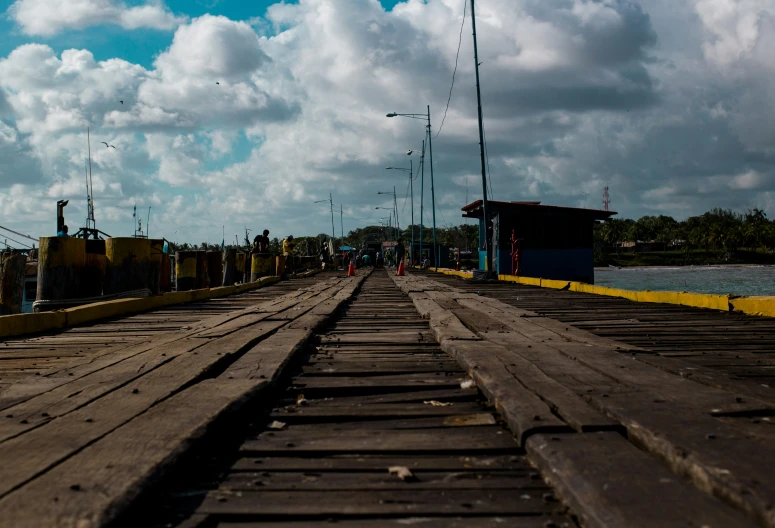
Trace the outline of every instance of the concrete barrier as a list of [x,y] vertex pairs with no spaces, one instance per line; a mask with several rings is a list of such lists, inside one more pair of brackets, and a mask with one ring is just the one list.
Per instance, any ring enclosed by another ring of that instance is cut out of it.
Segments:
[[[166,293],[145,298],[131,298],[100,302],[52,312],[0,316],[0,338],[52,331],[110,318],[144,312],[167,306],[225,297],[257,289],[280,281],[280,277],[263,277],[259,281],[231,286]],[[301,275],[307,277],[320,272],[320,270],[314,270]]]

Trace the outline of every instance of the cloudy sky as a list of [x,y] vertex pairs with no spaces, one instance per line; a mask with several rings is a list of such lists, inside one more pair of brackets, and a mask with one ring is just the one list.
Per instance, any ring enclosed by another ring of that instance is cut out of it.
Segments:
[[[97,226],[115,237],[133,233],[132,206],[145,216],[151,206],[150,235],[192,242],[220,242],[223,225],[229,241],[247,226],[255,233],[267,226],[274,236],[314,234],[331,231],[328,204],[314,204],[333,193],[339,233],[339,204],[343,204],[345,230],[378,222],[388,201],[376,192],[397,189],[401,225],[409,223],[408,174],[384,170],[387,165],[409,166],[408,148],[419,150],[425,131],[420,120],[384,117],[387,112],[419,113],[431,106],[438,225],[461,223],[459,207],[481,195],[470,11],[464,23],[464,0],[305,0],[280,2],[253,0],[0,0],[0,187],[0,225],[38,236],[55,231],[55,201],[71,199],[66,212],[71,228],[84,224],[86,127],[90,125]],[[477,13],[483,102],[493,197],[503,200],[537,199],[545,203],[601,208],[602,188],[609,185],[613,208],[623,217],[668,213],[680,219],[716,207],[760,207],[775,217],[775,1],[765,0],[477,0]],[[437,137],[449,93],[462,22],[464,26],[455,85],[444,125]],[[415,184],[416,222],[419,216],[419,180]],[[426,177],[426,207],[430,207],[430,187]]]

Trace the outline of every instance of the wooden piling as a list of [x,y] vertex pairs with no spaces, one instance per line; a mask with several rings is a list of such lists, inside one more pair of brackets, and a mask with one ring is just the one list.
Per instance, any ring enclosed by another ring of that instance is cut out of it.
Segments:
[[177,291],[189,291],[195,289],[196,285],[197,255],[197,251],[177,251],[175,255],[176,261],[176,279]]
[[211,288],[219,287],[223,285],[223,269],[222,252],[219,250],[215,251],[207,251],[207,266],[209,279],[209,283]]
[[272,258],[270,254],[266,253],[254,253],[251,258],[252,262],[251,269],[251,282],[254,282],[260,278],[266,276],[270,276],[272,273]]
[[18,314],[22,312],[25,271],[27,257],[22,254],[14,254],[5,258],[0,269],[0,315],[9,315]]
[[106,251],[107,263],[105,281],[103,290],[106,295],[141,289],[149,287],[150,248],[151,248],[150,240],[142,238],[121,237],[123,238],[110,238],[106,240]]
[[73,299],[81,297],[81,282],[86,262],[85,240],[78,238],[54,237],[40,237],[37,288],[36,300],[62,300]]
[[86,239],[85,244],[85,264],[81,281],[81,292],[79,296],[84,298],[102,296],[104,285],[104,280],[107,266],[106,247],[105,240]]
[[149,267],[148,266],[149,276],[148,280],[149,288],[154,295],[160,293],[161,289],[160,283],[161,283],[162,260],[165,255],[163,252],[164,240],[162,239],[151,239],[150,242]]

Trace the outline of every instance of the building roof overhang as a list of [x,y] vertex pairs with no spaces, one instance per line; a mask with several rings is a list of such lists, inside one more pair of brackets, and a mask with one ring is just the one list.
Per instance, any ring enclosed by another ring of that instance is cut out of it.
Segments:
[[[569,216],[576,216],[590,218],[597,220],[605,220],[618,213],[610,211],[559,206],[543,205],[539,202],[517,201],[508,202],[491,200],[487,202],[493,212],[510,212],[518,214],[524,214],[544,216],[554,216],[558,215]],[[461,216],[468,218],[483,218],[482,200],[477,200],[461,208],[463,215]]]

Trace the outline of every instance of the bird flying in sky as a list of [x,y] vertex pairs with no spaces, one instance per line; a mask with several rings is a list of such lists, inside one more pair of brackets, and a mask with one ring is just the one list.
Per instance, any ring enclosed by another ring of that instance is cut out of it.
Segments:
[[122,100],[119,101],[123,106],[124,102],[123,100]]
[[106,145],[106,147],[109,147],[109,144],[108,143],[103,141],[104,142],[100,142]]

